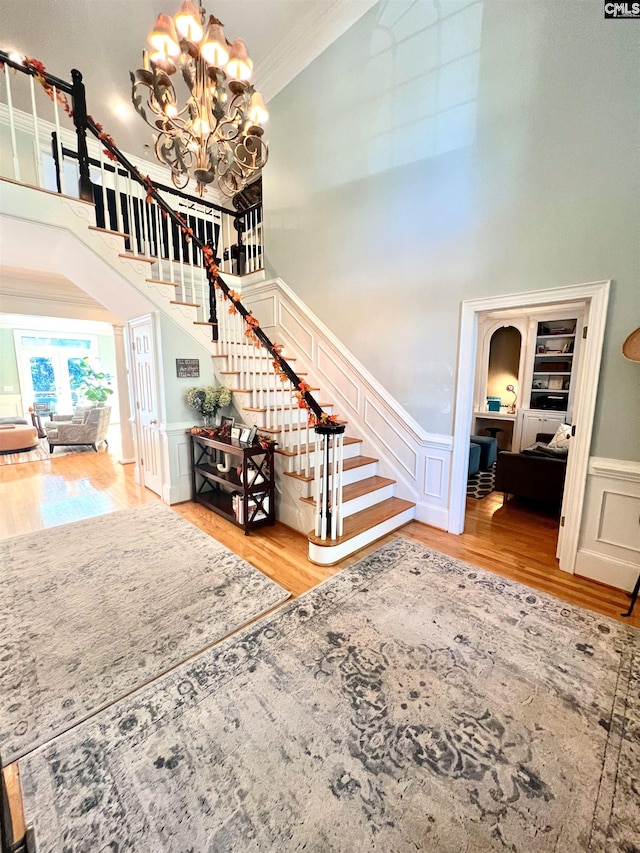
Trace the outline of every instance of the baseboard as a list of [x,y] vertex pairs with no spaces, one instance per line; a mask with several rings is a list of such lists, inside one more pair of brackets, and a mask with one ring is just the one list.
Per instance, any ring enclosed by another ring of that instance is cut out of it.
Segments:
[[439,529],[448,530],[449,518],[449,510],[443,507],[437,507],[426,504],[417,503],[415,511],[415,520]]
[[576,557],[575,574],[628,592],[632,590],[640,572],[640,565],[606,557],[599,553],[583,549],[579,549]]

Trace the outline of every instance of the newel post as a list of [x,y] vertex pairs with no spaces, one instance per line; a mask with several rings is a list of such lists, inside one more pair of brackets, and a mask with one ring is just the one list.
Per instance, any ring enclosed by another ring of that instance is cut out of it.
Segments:
[[334,540],[343,534],[342,502],[343,458],[343,440],[345,425],[328,422],[317,424],[314,429],[316,435],[314,492],[316,510],[315,527],[315,535],[323,540],[329,538]]
[[[215,282],[208,272],[207,279],[209,286],[209,321],[212,325],[212,341],[219,341],[219,330],[217,317],[216,298],[216,291]],[[217,256],[217,252],[211,240],[206,243],[211,250],[216,265],[220,262]]]
[[87,122],[86,95],[81,72],[73,68],[71,72],[72,80],[73,119],[76,130],[79,171],[79,195],[82,200],[93,202],[94,198],[90,177],[89,160],[86,139]]

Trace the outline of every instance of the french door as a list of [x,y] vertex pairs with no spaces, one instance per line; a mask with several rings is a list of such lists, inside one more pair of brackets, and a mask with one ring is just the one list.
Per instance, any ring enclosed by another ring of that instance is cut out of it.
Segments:
[[93,335],[55,334],[14,331],[24,408],[37,404],[46,405],[49,410],[64,413],[72,412],[79,401],[80,363],[87,355],[92,361],[98,357],[98,344],[97,337]]

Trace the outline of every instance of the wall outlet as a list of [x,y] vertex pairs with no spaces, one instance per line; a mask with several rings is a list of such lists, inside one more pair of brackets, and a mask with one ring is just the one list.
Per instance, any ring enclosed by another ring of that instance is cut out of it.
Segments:
[[14,387],[10,385],[7,385],[3,386],[3,393],[14,393]]

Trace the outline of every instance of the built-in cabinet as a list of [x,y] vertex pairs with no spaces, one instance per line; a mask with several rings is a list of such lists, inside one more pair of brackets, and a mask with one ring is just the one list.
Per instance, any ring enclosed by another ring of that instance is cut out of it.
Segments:
[[565,414],[546,414],[533,410],[524,410],[521,416],[520,441],[520,447],[528,447],[536,441],[536,437],[539,433],[550,434],[554,434],[557,430],[565,421]]
[[569,412],[572,399],[572,378],[576,338],[577,318],[536,322],[533,367],[529,392],[529,409]]
[[[488,434],[496,429],[500,449],[519,450],[534,443],[537,433],[554,433],[562,423],[571,423],[579,361],[579,348],[583,331],[583,305],[575,304],[570,308],[536,309],[535,313],[526,309],[490,314],[480,318],[476,367],[476,380],[472,434]],[[496,367],[491,362],[497,348],[491,345],[495,337],[510,327],[519,332],[519,336],[511,335],[514,348],[520,348],[510,359],[501,355],[502,365],[511,364],[510,368]],[[488,396],[499,396],[501,403],[498,411],[489,411]],[[508,384],[515,388],[516,396],[506,390]],[[500,378],[496,391],[496,375]]]

